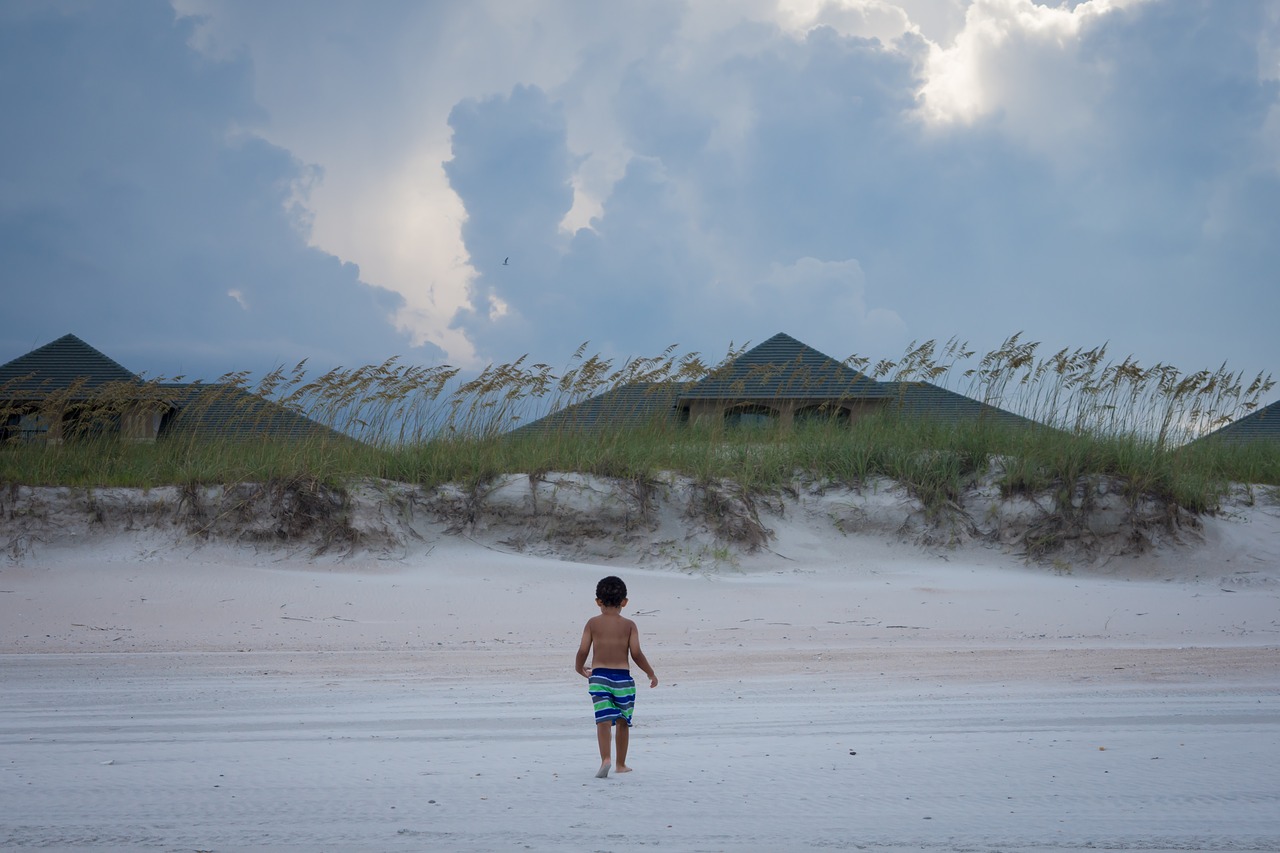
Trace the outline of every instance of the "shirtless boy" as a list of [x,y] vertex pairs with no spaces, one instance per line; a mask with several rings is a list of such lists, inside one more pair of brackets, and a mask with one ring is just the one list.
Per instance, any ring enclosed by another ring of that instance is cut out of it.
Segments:
[[[658,686],[658,679],[641,649],[638,631],[634,622],[622,616],[621,611],[628,601],[625,583],[614,575],[599,580],[596,590],[596,603],[602,613],[587,620],[575,661],[575,671],[588,679],[590,695],[594,705],[601,765],[595,777],[606,778],[612,766],[610,747],[610,728],[616,729],[617,773],[631,772],[626,761],[635,695],[635,684],[629,669],[629,658],[649,677],[650,688]],[[592,658],[591,667],[585,666],[589,652]]]

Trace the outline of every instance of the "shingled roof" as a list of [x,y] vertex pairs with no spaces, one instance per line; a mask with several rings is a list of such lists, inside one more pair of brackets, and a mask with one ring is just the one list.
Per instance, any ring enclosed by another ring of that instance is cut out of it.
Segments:
[[135,402],[145,401],[169,412],[161,420],[160,435],[184,434],[235,440],[256,437],[291,439],[306,438],[335,438],[354,440],[274,401],[231,384],[171,383],[147,382],[74,335],[69,334],[0,366],[0,405],[16,406],[15,412],[37,407],[52,395],[74,389],[71,399],[77,401],[93,400],[97,394],[119,383],[137,386],[136,399],[130,390],[123,396]]
[[180,435],[235,441],[268,436],[273,439],[325,439],[355,441],[349,437],[280,404],[230,384],[212,384],[189,383],[161,385],[175,409],[160,427],[160,437]]
[[1016,427],[1045,427],[1038,422],[924,381],[883,383],[894,392],[895,399],[890,405],[893,410],[904,416],[936,419],[949,422],[980,421],[994,425]]
[[1271,404],[1255,411],[1201,438],[1200,441],[1218,441],[1234,443],[1248,443],[1264,441],[1280,442],[1280,399]]
[[779,333],[745,353],[681,393],[681,399],[721,400],[770,398],[777,399],[885,399],[894,393],[889,387],[783,333]]
[[593,432],[607,428],[632,427],[663,420],[675,420],[675,404],[680,395],[691,384],[678,382],[660,383],[634,383],[609,390],[589,399],[562,409],[512,430],[508,435],[517,436],[570,431]]
[[980,421],[1009,427],[1042,427],[1037,422],[927,382],[878,382],[785,334],[778,334],[747,352],[703,380],[693,383],[638,383],[615,388],[512,430],[510,436],[569,431],[592,432],[607,428],[633,427],[664,420],[676,425],[688,413],[688,401],[709,400],[721,402],[766,401],[771,399],[853,401],[873,401],[910,418],[929,418],[952,423]]
[[55,391],[77,386],[80,392],[77,396],[88,396],[104,386],[116,383],[142,383],[142,379],[71,333],[0,366],[0,390],[9,398],[39,399]]

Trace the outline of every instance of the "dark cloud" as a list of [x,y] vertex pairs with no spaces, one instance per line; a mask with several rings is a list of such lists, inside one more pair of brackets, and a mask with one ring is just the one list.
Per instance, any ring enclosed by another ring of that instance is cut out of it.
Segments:
[[485,272],[514,254],[523,270],[543,268],[555,251],[559,224],[574,202],[571,181],[574,164],[567,151],[565,118],[537,87],[517,87],[509,96],[462,102],[450,114],[449,123],[454,135],[454,158],[444,165],[453,189],[469,201],[463,233],[476,268]]
[[[567,147],[566,124],[560,107],[537,88],[519,87],[510,96],[463,102],[451,115],[454,157],[445,167],[453,188],[465,202],[468,218],[462,232],[478,275],[471,289],[471,308],[456,319],[480,349],[507,359],[527,352],[551,358],[589,339],[605,351],[635,354],[634,346],[667,346],[678,329],[672,325],[672,297],[684,293],[697,298],[709,272],[689,243],[680,207],[667,195],[674,189],[655,160],[635,158],[615,189],[597,229],[566,236],[558,227],[572,204],[572,158]],[[494,298],[510,308],[504,315],[493,312]]]
[[[567,243],[556,227],[570,207],[572,166],[561,108],[541,91],[520,87],[509,97],[463,102],[452,116],[454,157],[445,168],[469,215],[463,234],[479,275],[473,287],[473,309],[458,319],[482,351],[530,351],[553,329],[559,351],[590,339],[606,352],[653,353],[670,344],[710,351],[744,339],[763,340],[786,322],[790,331],[849,347],[866,322],[860,272],[843,275],[843,290],[833,290],[830,269],[812,279],[777,272],[804,259],[846,263],[871,236],[859,234],[858,220],[881,219],[878,196],[892,192],[870,150],[893,145],[891,140],[861,137],[862,122],[899,122],[911,102],[912,64],[868,41],[840,38],[823,29],[800,46],[779,40],[779,53],[751,61],[735,60],[712,73],[711,92],[690,93],[662,62],[637,62],[625,75],[616,109],[634,156],[591,229],[580,231]],[[694,104],[715,96],[717,88],[752,92],[758,121],[737,163],[719,146],[716,114]],[[498,270],[488,259],[506,256],[501,244],[520,246],[510,267]],[[490,293],[511,307],[506,316],[491,316]],[[858,212],[849,210],[849,192],[860,176]],[[544,205],[532,204],[527,193],[538,186],[546,190]]]
[[215,375],[231,369],[260,370],[308,357],[322,365],[371,361],[408,349],[404,342],[393,345],[389,317],[399,299],[362,283],[357,268],[306,245],[306,221],[296,200],[316,176],[288,153],[246,132],[264,119],[251,94],[251,69],[245,61],[212,61],[189,48],[192,21],[177,20],[166,2],[140,2],[121,5],[33,6],[0,22],[0,109],[8,118],[0,142],[0,258],[6,307],[0,349],[8,358],[71,331],[133,369],[154,374]]
[[[569,240],[552,228],[569,206],[566,190],[572,168],[562,111],[553,97],[531,88],[455,110],[451,179],[471,218],[463,234],[480,274],[473,293],[476,309],[459,320],[483,352],[540,351],[592,338],[606,351],[653,352],[670,342],[702,350],[783,330],[840,354],[896,355],[908,339],[963,337],[987,347],[1018,330],[1053,347],[1100,345],[1193,369],[1226,360],[1250,370],[1280,368],[1269,318],[1280,314],[1280,290],[1271,283],[1280,258],[1276,157],[1261,150],[1262,126],[1277,103],[1276,85],[1258,77],[1257,33],[1266,23],[1259,4],[1233,4],[1230,14],[1202,4],[1155,3],[1100,17],[1085,28],[1074,61],[1092,70],[1081,92],[1058,80],[1053,91],[1087,105],[1079,126],[1054,118],[1072,137],[1028,145],[1026,121],[1059,108],[1051,99],[1018,116],[997,111],[968,125],[928,126],[916,109],[926,49],[911,36],[891,46],[819,28],[800,41],[754,28],[750,52],[707,47],[705,60],[677,66],[659,50],[625,69],[613,108],[632,160],[592,226]],[[504,240],[537,260],[530,268],[491,269]],[[507,150],[519,151],[524,183],[512,187]],[[486,313],[490,293],[510,307],[503,317]],[[1071,63],[1037,70],[1051,77]],[[544,192],[540,206],[524,192]]]

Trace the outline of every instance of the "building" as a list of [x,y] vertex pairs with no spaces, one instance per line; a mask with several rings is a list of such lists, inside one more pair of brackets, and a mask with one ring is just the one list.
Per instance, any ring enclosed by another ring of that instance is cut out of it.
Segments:
[[980,421],[1011,427],[1041,426],[1037,422],[926,382],[879,382],[781,332],[695,382],[637,383],[618,387],[517,428],[513,436],[556,431],[590,431],[659,422],[671,425],[692,424],[733,427],[775,425],[785,429],[810,420],[831,420],[847,424],[874,412],[895,411],[912,418],[933,418],[952,423]]
[[153,441],[163,436],[176,435],[238,440],[264,437],[293,439],[346,437],[290,409],[229,383],[170,383],[146,381],[75,336],[69,334],[0,366],[0,441],[16,440],[57,442],[78,438],[116,435],[130,441]]

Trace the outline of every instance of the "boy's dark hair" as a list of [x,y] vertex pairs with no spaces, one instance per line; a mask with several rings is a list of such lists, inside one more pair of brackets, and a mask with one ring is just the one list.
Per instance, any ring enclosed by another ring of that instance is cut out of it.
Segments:
[[627,589],[625,583],[619,578],[615,576],[608,576],[599,581],[596,588],[596,597],[605,607],[620,607],[627,596]]

